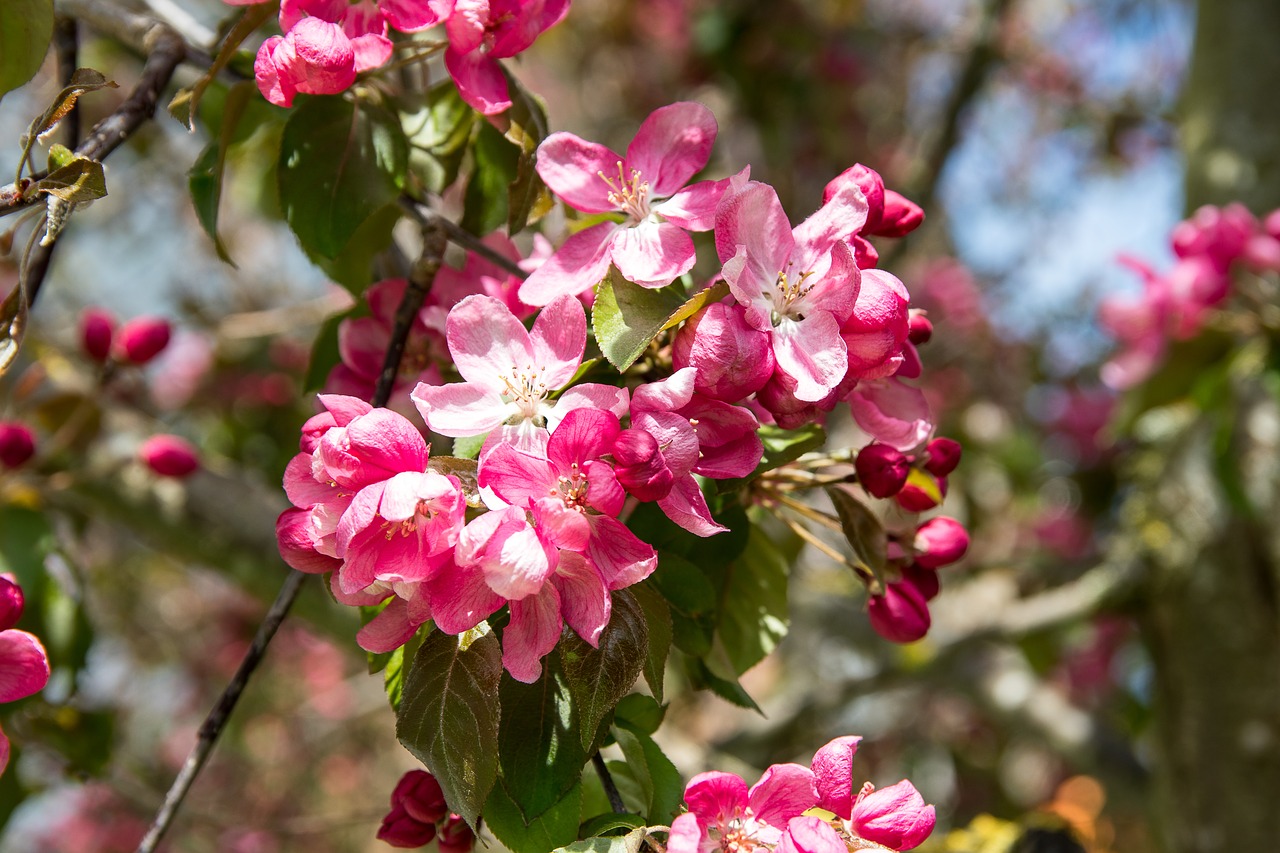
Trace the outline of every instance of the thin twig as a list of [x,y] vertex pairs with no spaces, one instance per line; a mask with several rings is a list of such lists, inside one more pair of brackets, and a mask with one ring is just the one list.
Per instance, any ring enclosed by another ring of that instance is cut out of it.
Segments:
[[615,813],[620,814],[627,813],[622,797],[600,752],[596,751],[592,757],[592,764],[600,780],[611,807]]
[[[74,19],[66,17],[58,17],[55,22],[53,37],[53,44],[57,58],[58,78],[65,86],[78,66],[78,38],[77,23]],[[80,143],[80,109],[74,104],[72,108],[63,118],[61,122],[64,138],[68,147],[74,148]]]
[[[291,569],[279,593],[258,630],[247,654],[200,729],[197,742],[170,788],[163,803],[145,837],[137,849],[137,853],[152,853],[172,822],[191,786],[207,761],[243,690],[297,596],[306,575]],[[432,223],[423,226],[423,252],[410,273],[408,287],[397,310],[391,338],[371,402],[374,407],[384,407],[391,395],[412,324],[442,263],[446,242],[441,227]]]
[[485,244],[455,223],[434,213],[415,200],[407,196],[402,196],[400,200],[401,207],[413,218],[424,226],[430,222],[437,222],[444,231],[449,241],[480,256],[510,273],[522,279],[527,278],[529,273],[518,266],[518,264]]

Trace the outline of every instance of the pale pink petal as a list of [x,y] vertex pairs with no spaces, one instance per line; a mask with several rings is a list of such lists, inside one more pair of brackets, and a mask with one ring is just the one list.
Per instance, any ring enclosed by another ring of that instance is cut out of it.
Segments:
[[383,35],[378,33],[368,33],[351,39],[354,56],[355,71],[359,73],[383,66],[390,59],[394,48],[393,43]]
[[554,300],[544,308],[535,321],[529,334],[536,367],[540,370],[539,379],[550,389],[556,389],[568,383],[581,364],[587,336],[585,312],[580,301],[568,294]]
[[859,384],[849,397],[853,416],[858,425],[875,439],[905,453],[911,451],[927,440],[933,430],[932,415],[926,397],[918,389],[892,379]]
[[842,818],[848,818],[852,810],[854,793],[852,774],[853,760],[861,740],[860,736],[843,736],[830,741],[815,753],[810,766],[815,778],[816,790],[819,796],[816,805]]
[[547,186],[573,208],[588,213],[600,213],[619,209],[619,204],[608,197],[612,191],[605,178],[618,181],[618,171],[623,159],[604,145],[587,141],[571,133],[558,132],[550,135],[540,144],[537,153],[536,171]]
[[299,453],[287,464],[283,480],[285,492],[291,503],[300,508],[306,509],[333,497],[337,487],[331,483],[317,481],[313,473],[313,455],[308,453]]
[[701,825],[724,826],[744,813],[748,803],[748,787],[742,778],[734,774],[711,770],[694,776],[687,785],[684,798],[690,814],[695,815]]
[[647,411],[674,411],[683,407],[691,401],[695,386],[697,371],[690,366],[678,370],[668,377],[659,381],[646,383],[636,388],[632,394],[632,412]]
[[673,195],[707,164],[717,133],[717,123],[711,111],[701,104],[693,102],[678,102],[658,109],[645,119],[626,152],[626,166],[628,170],[639,170],[642,181],[648,182],[653,197],[663,198]]
[[521,507],[529,507],[534,501],[548,496],[551,490],[556,490],[556,473],[549,461],[518,450],[506,444],[495,446],[485,457],[479,468],[478,479],[479,486],[491,488],[504,502]]
[[365,650],[376,654],[390,652],[402,646],[413,637],[421,623],[416,623],[410,619],[408,603],[400,598],[393,598],[391,602],[378,614],[358,631],[356,637],[358,645]]
[[[774,189],[766,184],[750,181],[739,192],[726,192],[716,216],[715,236],[718,255],[722,263],[736,256],[741,245],[746,248],[752,272],[749,281],[752,286],[763,282],[772,292],[772,285],[780,271],[785,271],[795,243],[790,223]],[[751,300],[738,297],[740,302],[747,305]],[[726,279],[732,288],[735,282],[726,275]]]
[[675,818],[671,825],[666,848],[669,853],[700,853],[702,840],[705,834],[697,815],[692,812],[686,812]]
[[670,223],[646,220],[633,226],[619,228],[613,235],[610,251],[612,261],[624,278],[648,288],[662,288],[692,268],[696,259],[696,253],[692,240],[686,232]]
[[932,832],[936,819],[934,806],[926,805],[920,794],[908,780],[902,780],[897,784],[859,796],[852,810],[851,825],[860,836],[895,850],[903,851],[912,849],[924,841]]
[[458,634],[473,628],[505,604],[506,600],[491,590],[485,581],[483,571],[477,566],[461,566],[447,563],[436,575],[424,583],[431,604],[432,616],[438,629],[449,634]]
[[531,274],[520,286],[518,298],[530,305],[545,305],[562,295],[575,296],[593,288],[603,280],[610,267],[610,238],[618,226],[611,222],[603,222],[571,235],[556,253]]
[[50,669],[46,652],[39,639],[27,632],[15,629],[0,631],[0,703],[12,702],[32,695],[44,689],[49,680]]
[[428,427],[435,432],[451,437],[478,435],[495,429],[512,414],[511,407],[495,392],[473,383],[465,382],[435,386],[419,383],[411,394],[411,399]]
[[811,268],[818,257],[827,254],[835,244],[843,244],[848,237],[858,232],[866,222],[868,211],[867,199],[855,182],[849,182],[843,186],[813,214],[795,229],[796,259],[803,270]]
[[820,311],[831,313],[842,326],[854,312],[861,285],[861,272],[858,268],[847,244],[839,243],[834,246],[824,260],[826,270],[814,275],[812,286],[807,293],[792,302],[790,313],[794,316],[807,316]]
[[570,388],[561,395],[547,415],[548,427],[554,429],[569,412],[579,408],[592,408],[609,412],[620,419],[627,415],[629,408],[628,389],[615,386],[591,383],[584,383]]
[[513,678],[524,683],[533,683],[542,674],[541,659],[553,649],[560,638],[562,627],[559,593],[553,585],[547,583],[539,593],[510,603],[511,620],[503,634],[503,665]]
[[638,582],[649,576],[656,567],[657,557],[653,547],[637,538],[631,531],[615,518],[602,515],[587,516],[592,532],[587,555],[598,570],[610,590],[622,589]]
[[611,606],[611,596],[597,570],[581,554],[566,551],[561,553],[561,557],[552,580],[560,594],[561,608],[564,620],[581,638],[593,647],[598,646],[600,635],[610,620]]
[[375,606],[385,600],[392,595],[392,591],[381,585],[376,585],[368,590],[362,589],[352,592],[345,591],[341,588],[339,573],[335,572],[330,578],[329,585],[330,591],[339,603],[349,606]]
[[[533,510],[536,526],[543,536],[559,548],[574,552],[582,552],[587,550],[590,533],[590,526],[583,514],[567,507],[559,496],[539,498],[533,504]],[[565,551],[561,551],[561,560],[563,563]]]
[[452,49],[461,52],[470,52],[480,48],[491,19],[491,0],[453,0],[451,13],[446,24],[447,36]]
[[445,66],[453,79],[464,102],[486,116],[499,114],[512,106],[507,81],[497,61],[480,51],[460,53],[451,46],[445,53]]
[[469,382],[492,391],[501,392],[506,387],[502,379],[509,376],[513,367],[523,368],[535,364],[535,353],[529,334],[504,303],[489,296],[476,294],[464,299],[451,309],[447,322],[447,340],[459,373]]
[[[385,481],[379,481],[359,490],[350,504],[342,514],[337,527],[336,536],[338,556],[345,557],[347,548],[352,540],[361,532],[374,523],[385,486]],[[349,591],[359,588],[344,582],[344,587]],[[359,586],[368,585],[367,581]]]
[[817,817],[801,817],[791,819],[776,849],[780,853],[848,853],[849,847],[840,837],[829,823]]
[[715,522],[707,505],[705,499],[692,474],[676,480],[670,493],[658,501],[658,505],[671,520],[688,531],[702,537],[709,537],[728,529]]
[[828,312],[816,312],[797,322],[786,317],[776,326],[773,338],[773,350],[778,369],[796,381],[794,395],[799,400],[812,403],[821,400],[843,379],[847,369],[847,356],[837,320]]
[[[510,600],[518,600],[537,593],[541,590],[556,565],[544,544],[533,528],[526,524],[513,530],[508,528],[495,537],[495,541],[480,562],[487,584],[498,594]],[[497,544],[496,553],[493,544]]]
[[[716,211],[733,178],[727,178],[716,181],[701,181],[684,188],[668,199],[651,206],[650,210],[673,224],[690,231],[708,231],[714,227]],[[745,181],[749,176],[749,165],[738,175]]]

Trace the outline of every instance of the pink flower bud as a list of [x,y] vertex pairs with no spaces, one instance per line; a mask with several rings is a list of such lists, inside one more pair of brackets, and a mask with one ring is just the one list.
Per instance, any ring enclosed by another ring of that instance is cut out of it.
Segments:
[[308,509],[290,508],[283,511],[276,521],[276,534],[279,553],[284,562],[292,568],[305,573],[319,574],[338,570],[343,564],[342,560],[317,552],[312,532],[311,513]]
[[85,352],[93,361],[103,363],[109,356],[116,323],[114,316],[102,308],[88,308],[82,313],[80,323],[81,344]]
[[903,851],[915,848],[931,834],[936,821],[935,807],[926,804],[912,783],[905,779],[896,784],[877,791],[870,783],[866,784],[855,802],[851,818],[851,826],[859,836],[894,850]]
[[944,437],[940,437],[930,441],[926,447],[927,460],[923,467],[937,477],[946,477],[957,467],[961,458],[962,448],[958,441]]
[[859,483],[871,495],[878,498],[888,498],[897,494],[905,484],[910,471],[910,466],[905,455],[888,445],[873,443],[861,449],[855,461],[855,469]]
[[376,837],[393,847],[409,849],[423,847],[432,841],[437,833],[435,823],[423,823],[412,818],[403,806],[397,805],[384,817]]
[[14,422],[0,422],[0,463],[9,468],[16,468],[26,463],[35,454],[35,446],[34,437],[30,429],[22,424]]
[[402,805],[412,818],[423,823],[436,824],[445,819],[449,814],[442,788],[434,776],[423,770],[414,770],[405,773],[393,791],[391,798],[392,805]]
[[22,615],[24,604],[24,598],[21,588],[11,577],[0,576],[0,632],[14,627]]
[[[922,512],[940,505],[926,490],[910,482],[895,496],[895,500],[902,508],[910,512]],[[936,477],[935,479],[940,495],[945,498],[948,488],[947,477]]]
[[854,254],[855,263],[859,269],[864,271],[876,268],[879,260],[878,251],[872,243],[860,235],[856,234],[849,237],[847,241]]
[[914,547],[917,552],[916,562],[926,568],[936,568],[954,563],[964,555],[969,545],[969,535],[960,523],[950,517],[936,517],[926,522],[918,528],[914,541]]
[[171,337],[171,328],[167,319],[151,316],[142,316],[126,322],[120,329],[115,343],[116,355],[120,360],[137,365],[146,364],[166,348]]
[[908,338],[911,343],[918,346],[928,342],[931,338],[933,333],[933,327],[931,321],[922,313],[912,312],[909,322],[910,328]]
[[181,478],[191,475],[199,468],[199,461],[196,449],[188,442],[174,435],[160,434],[147,439],[141,446],[138,453],[139,459],[157,474],[168,477]]
[[752,328],[745,322],[745,310],[736,304],[714,303],[703,308],[685,324],[677,335],[672,348],[673,365],[677,370],[689,366],[696,367],[695,390],[710,397],[731,403],[739,401],[760,389],[772,375],[775,366],[769,335]]
[[868,614],[872,628],[882,637],[893,642],[908,643],[916,641],[925,636],[931,624],[931,620],[926,599],[914,586],[903,583],[887,583],[884,595],[870,596]]
[[619,484],[641,501],[654,501],[665,497],[669,494],[674,483],[674,475],[667,466],[654,436],[642,429],[628,429],[619,433],[613,447],[612,454],[615,460],[614,472]]
[[938,574],[935,570],[925,568],[917,563],[912,563],[902,568],[902,582],[913,587],[923,596],[926,601],[932,601],[940,591],[940,580]]
[[868,203],[868,217],[862,231],[869,233],[877,233],[873,230],[879,223],[883,212],[885,191],[883,179],[876,171],[862,164],[855,164],[828,183],[824,189],[823,204],[825,204],[842,190],[847,183],[855,183],[863,193]]
[[893,190],[884,190],[884,209],[880,220],[872,234],[894,238],[902,237],[914,230],[923,222],[924,213],[921,207]]
[[469,853],[474,846],[475,836],[464,820],[458,814],[450,814],[446,821],[441,825],[439,834],[438,843],[441,853]]

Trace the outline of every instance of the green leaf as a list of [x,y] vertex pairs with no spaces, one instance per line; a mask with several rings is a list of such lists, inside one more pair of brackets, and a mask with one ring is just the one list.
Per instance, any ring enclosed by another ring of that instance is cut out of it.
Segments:
[[[80,96],[88,92],[108,87],[117,89],[117,84],[109,80],[98,71],[86,68],[79,68],[74,71],[68,85],[62,89],[42,115],[31,123],[22,137],[22,150],[20,162],[24,161],[39,136],[53,129],[72,109]],[[18,0],[19,5],[30,0]],[[5,53],[0,55],[7,57],[7,48]]]
[[588,756],[582,747],[576,706],[557,655],[549,655],[543,659],[543,674],[535,683],[525,685],[504,674],[500,690],[502,721],[498,737],[498,749],[504,789],[527,823],[554,806],[579,779]]
[[689,677],[695,687],[708,689],[725,700],[744,708],[761,713],[759,706],[737,681],[724,678],[714,673],[702,659],[691,658],[687,660]]
[[456,87],[451,80],[446,80],[424,94],[413,94],[402,102],[401,119],[409,140],[411,169],[429,192],[440,193],[456,180],[477,115],[460,97]]
[[[422,632],[418,632],[407,642],[390,653],[384,667],[384,687],[393,710],[398,711],[402,703],[404,687],[410,667],[415,655],[423,640]],[[426,628],[428,632],[432,630],[432,624],[428,621]]]
[[721,281],[714,285],[699,291],[686,301],[664,324],[663,329],[671,328],[692,316],[708,304],[718,302],[724,299],[729,293],[728,283]]
[[614,727],[614,734],[643,795],[642,808],[649,822],[658,825],[668,825],[683,800],[684,787],[679,771],[649,735],[624,725]]
[[854,495],[852,486],[837,484],[825,488],[832,501],[846,538],[852,549],[855,562],[883,583],[883,575],[887,558],[887,537],[880,519],[860,500]]
[[224,102],[219,138],[206,147],[188,173],[188,185],[193,204],[202,227],[213,242],[219,258],[234,267],[233,263],[218,233],[217,226],[227,152],[240,121],[255,91],[254,83],[243,81],[231,87]]
[[686,302],[673,288],[651,289],[642,287],[623,278],[613,266],[598,287],[592,313],[594,334],[603,354],[618,371],[624,371],[638,359],[650,343],[683,308]]
[[3,0],[0,4],[0,98],[29,81],[40,68],[52,38],[54,22],[53,0]]
[[642,671],[648,650],[648,633],[644,611],[634,595],[627,590],[614,591],[610,620],[599,637],[598,648],[594,648],[575,634],[563,640],[559,648],[566,683],[579,715],[578,727],[581,745],[584,751],[590,750],[600,724],[604,718],[631,689]]
[[473,151],[475,162],[464,196],[464,212],[460,223],[461,227],[478,237],[482,237],[498,229],[506,223],[509,215],[508,189],[516,178],[520,150],[487,122],[480,124],[475,137]]
[[36,191],[55,196],[70,203],[82,203],[107,196],[104,172],[101,163],[85,158],[77,158],[52,172],[36,184]]
[[338,341],[338,326],[347,315],[332,316],[324,322],[313,343],[307,370],[304,379],[304,391],[310,392],[322,388],[330,371],[340,360]]
[[484,808],[484,818],[491,832],[502,844],[514,853],[545,853],[571,843],[577,838],[582,806],[582,785],[575,784],[558,800],[536,818],[526,822],[519,807],[504,789],[502,783],[494,786]]
[[501,651],[497,638],[491,634],[478,638],[463,652],[456,637],[436,631],[427,637],[415,657],[404,687],[402,703],[397,716],[397,736],[401,743],[427,766],[440,783],[450,808],[463,816],[473,828],[497,777],[500,710],[496,699],[502,674]]
[[480,435],[454,438],[452,442],[452,454],[457,457],[476,460],[489,433],[485,433]]
[[[262,24],[274,15],[274,4],[258,4],[244,9],[240,16],[230,28],[222,42],[216,55],[205,72],[193,85],[178,92],[168,106],[169,113],[184,123],[193,131],[200,104],[204,94],[235,56],[240,45]],[[187,108],[185,116],[180,114],[183,106]],[[243,85],[252,85],[248,80]]]
[[395,200],[404,185],[409,147],[396,117],[379,107],[365,103],[355,104],[338,97],[308,97],[291,115],[283,131],[278,169],[279,195],[285,217],[307,253],[335,259],[363,222]]
[[615,724],[625,725],[637,731],[650,734],[656,731],[664,718],[666,707],[652,697],[639,693],[632,693],[623,698],[618,704],[615,710]]
[[643,668],[644,678],[657,701],[662,702],[666,662],[673,638],[673,627],[671,609],[664,597],[654,588],[647,584],[637,584],[630,589],[643,611],[647,625],[648,645]]
[[74,152],[66,146],[60,143],[56,143],[50,146],[48,157],[48,171],[52,172],[70,163],[76,159]]
[[721,587],[718,632],[736,673],[740,676],[774,650],[787,631],[788,623],[787,592],[789,566],[787,561],[758,525],[749,525],[748,548],[724,571]]
[[611,813],[598,815],[583,823],[578,833],[584,840],[557,849],[556,853],[567,850],[571,853],[638,853],[644,837],[645,822],[640,815]]
[[389,204],[365,220],[337,256],[331,259],[318,255],[310,255],[310,259],[331,279],[345,287],[356,296],[361,296],[374,279],[374,260],[392,244],[394,226],[401,219],[402,211],[398,204]]
[[548,134],[548,127],[545,104],[535,95],[527,90],[504,68],[513,104],[498,120],[506,124],[504,135],[519,151],[515,174],[508,188],[508,205],[507,228],[509,234],[514,235],[525,228],[530,221],[538,219],[550,209],[553,203],[552,197],[536,171],[536,153],[538,147]]

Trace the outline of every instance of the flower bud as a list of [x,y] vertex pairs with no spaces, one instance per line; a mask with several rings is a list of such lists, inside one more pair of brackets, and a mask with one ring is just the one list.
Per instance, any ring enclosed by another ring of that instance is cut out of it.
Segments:
[[926,568],[917,563],[912,563],[902,568],[902,582],[915,588],[923,597],[927,601],[932,601],[938,594],[940,590],[940,581],[938,573],[934,570]]
[[196,449],[188,442],[174,435],[160,434],[147,439],[141,446],[138,453],[139,459],[157,474],[168,477],[183,478],[192,474],[199,468],[199,459]]
[[402,805],[412,818],[424,823],[436,824],[445,819],[449,814],[442,788],[434,776],[424,770],[414,770],[405,773],[393,791],[391,798],[392,805]]
[[340,559],[319,553],[316,549],[311,524],[311,512],[306,509],[292,507],[283,511],[276,521],[276,534],[279,554],[284,562],[292,568],[305,573],[320,574],[338,570],[344,562]]
[[411,817],[402,805],[397,805],[384,817],[376,837],[393,847],[409,849],[423,847],[432,841],[437,833],[435,823],[423,823]]
[[22,615],[24,604],[24,597],[20,586],[9,576],[0,576],[0,632],[14,627]]
[[106,361],[110,353],[115,327],[115,319],[112,314],[101,308],[88,308],[81,314],[80,325],[81,344],[85,352],[93,361],[101,363]]
[[908,341],[918,346],[928,342],[932,338],[933,328],[932,323],[925,314],[918,312],[912,312],[909,322],[909,328]]
[[35,453],[35,446],[34,437],[30,429],[22,424],[14,422],[0,422],[0,463],[9,468],[17,468],[27,462]]
[[855,801],[850,821],[851,828],[862,838],[895,850],[903,851],[915,848],[931,834],[936,821],[935,807],[926,804],[912,783],[904,779],[897,784],[877,790],[867,782]]
[[450,814],[440,828],[438,843],[441,853],[469,853],[474,846],[475,836],[461,816],[456,814]]
[[[898,504],[905,510],[912,512],[922,512],[938,506],[940,502],[934,499],[930,493],[915,483],[909,482],[894,496]],[[948,488],[947,477],[934,477],[940,496],[945,498]]]
[[908,643],[916,641],[925,636],[931,624],[931,620],[927,602],[924,597],[914,586],[904,583],[888,583],[883,595],[872,595],[869,600],[868,614],[872,628],[882,637],[893,642]]
[[946,477],[958,466],[961,456],[962,448],[958,441],[943,437],[931,440],[926,447],[927,460],[922,466],[937,477]]
[[917,550],[916,562],[923,567],[935,569],[956,562],[965,554],[969,545],[969,535],[960,523],[950,517],[935,517],[926,522],[917,529],[913,547]]
[[775,365],[769,335],[752,328],[745,322],[745,310],[736,304],[714,303],[701,309],[678,332],[672,348],[673,365],[677,370],[689,366],[696,367],[695,390],[710,397],[732,403],[743,399],[760,389],[772,375]]
[[895,191],[886,189],[884,193],[884,206],[880,221],[871,234],[893,238],[901,238],[914,230],[923,222],[924,213],[921,207]]
[[142,316],[126,322],[120,329],[115,343],[116,355],[121,360],[138,366],[148,363],[167,347],[171,334],[171,328],[167,319],[151,316]]
[[641,501],[654,501],[668,496],[674,484],[674,476],[666,464],[656,439],[645,430],[632,428],[620,432],[611,451],[615,460],[614,473],[620,485]]
[[859,484],[871,495],[878,498],[887,498],[895,496],[903,487],[911,470],[906,456],[899,451],[885,444],[873,443],[861,449],[855,461],[855,469]]
[[859,163],[847,169],[827,184],[824,189],[823,200],[824,205],[850,182],[857,184],[866,199],[868,207],[867,219],[862,230],[867,233],[879,233],[877,229],[883,213],[885,198],[885,189],[883,180],[879,173],[869,167]]

